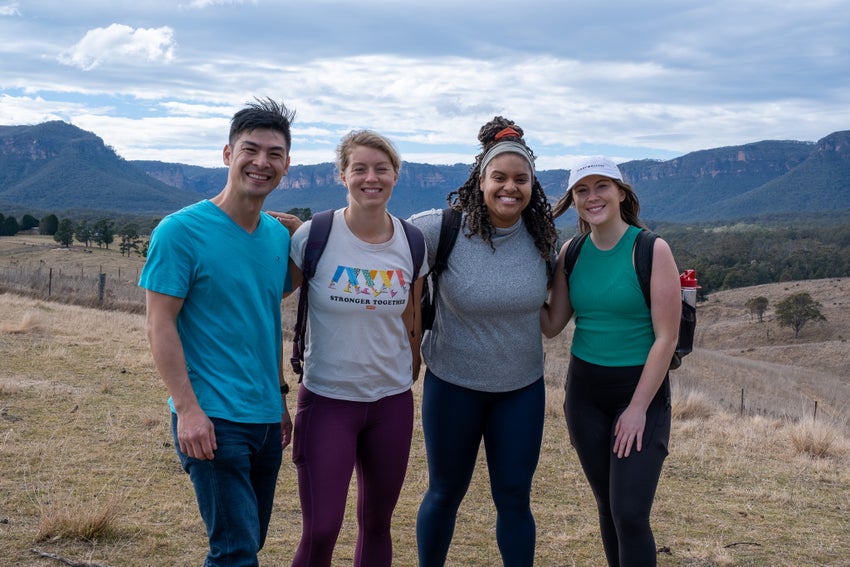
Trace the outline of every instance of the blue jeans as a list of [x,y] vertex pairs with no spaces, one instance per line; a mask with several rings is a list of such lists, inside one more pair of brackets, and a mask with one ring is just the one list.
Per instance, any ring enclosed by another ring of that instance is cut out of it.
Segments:
[[542,377],[526,387],[514,391],[493,393],[472,390],[445,382],[428,370],[425,375],[422,408],[422,419],[429,473],[429,485],[418,512],[416,530],[420,567],[439,567],[445,564],[455,527],[457,512],[471,481],[480,444],[483,437],[494,504],[497,512],[496,537],[504,567],[530,567],[534,561],[536,529],[530,506],[531,485],[539,458],[543,432],[545,408],[545,385]]
[[264,543],[272,510],[274,493],[282,458],[281,433],[280,423],[264,424],[245,424],[212,417],[218,449],[213,460],[200,460],[192,458],[180,451],[177,439],[177,416],[172,412],[172,431],[175,445],[183,470],[189,474],[194,487],[199,509],[207,530],[209,550],[204,567],[238,567],[259,565],[257,555]]

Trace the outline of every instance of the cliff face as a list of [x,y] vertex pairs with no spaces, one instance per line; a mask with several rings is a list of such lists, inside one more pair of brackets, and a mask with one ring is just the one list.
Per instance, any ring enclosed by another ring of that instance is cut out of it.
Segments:
[[850,161],[850,131],[836,132],[820,140],[816,145],[815,154],[834,154],[835,157],[843,161]]
[[120,157],[96,135],[60,121],[53,121],[34,126],[0,127],[0,201],[34,210],[48,212],[73,209],[93,209],[126,213],[159,213],[176,209],[198,200],[198,195],[158,181]]
[[[794,141],[764,141],[738,146],[700,150],[667,161],[637,160],[619,165],[627,181],[632,184],[640,200],[642,217],[648,220],[683,222],[742,218],[757,215],[819,210],[830,211],[850,208],[850,131],[838,131],[814,143]],[[93,208],[131,213],[146,212],[167,213],[196,200],[216,195],[227,182],[227,169],[148,161],[125,161],[93,134],[63,122],[48,122],[37,126],[0,126],[0,202],[44,210]],[[404,163],[390,203],[390,211],[403,218],[417,211],[446,206],[446,196],[466,181],[471,164],[439,165]],[[267,210],[309,208],[314,211],[345,206],[345,192],[333,163],[292,167],[279,188],[266,200]],[[568,170],[538,171],[538,179],[552,202],[563,194]]]
[[186,178],[182,170],[177,166],[156,171],[145,171],[146,174],[155,179],[167,185],[181,189],[185,189],[187,187]]

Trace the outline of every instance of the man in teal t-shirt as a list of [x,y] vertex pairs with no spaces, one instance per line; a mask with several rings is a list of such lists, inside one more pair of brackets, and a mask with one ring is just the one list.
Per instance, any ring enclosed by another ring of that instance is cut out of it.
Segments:
[[153,233],[139,285],[146,289],[146,330],[156,368],[168,390],[175,446],[183,469],[190,475],[210,543],[205,565],[258,565],[257,555],[265,542],[283,450],[291,441],[292,423],[284,402],[288,389],[281,374],[282,346],[280,306],[288,277],[289,232],[281,223],[261,210],[266,197],[276,188],[289,169],[291,141],[290,125],[295,114],[269,98],[248,105],[232,117],[229,139],[223,151],[224,164],[229,167],[227,183],[218,195],[166,216]]

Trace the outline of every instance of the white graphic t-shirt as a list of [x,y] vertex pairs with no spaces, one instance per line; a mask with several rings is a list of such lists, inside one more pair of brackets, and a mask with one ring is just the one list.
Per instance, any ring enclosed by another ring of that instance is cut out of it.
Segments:
[[[412,354],[402,316],[407,304],[413,269],[409,245],[400,221],[393,217],[394,235],[388,242],[377,244],[366,243],[355,236],[347,227],[342,208],[335,212],[328,241],[309,285],[309,303],[303,383],[311,392],[327,397],[352,401],[372,401],[406,391],[412,384]],[[307,221],[293,234],[290,256],[300,269],[311,222]],[[427,270],[427,257],[418,271],[423,276]]]

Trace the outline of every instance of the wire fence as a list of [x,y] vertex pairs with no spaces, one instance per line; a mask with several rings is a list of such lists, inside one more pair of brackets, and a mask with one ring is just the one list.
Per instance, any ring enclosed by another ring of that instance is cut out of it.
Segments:
[[120,310],[139,313],[144,312],[145,304],[145,291],[137,286],[139,270],[117,270],[117,273],[106,273],[102,270],[89,270],[88,274],[83,267],[79,272],[64,270],[43,265],[34,268],[23,266],[0,266],[0,292],[9,292],[41,299],[90,307]]

